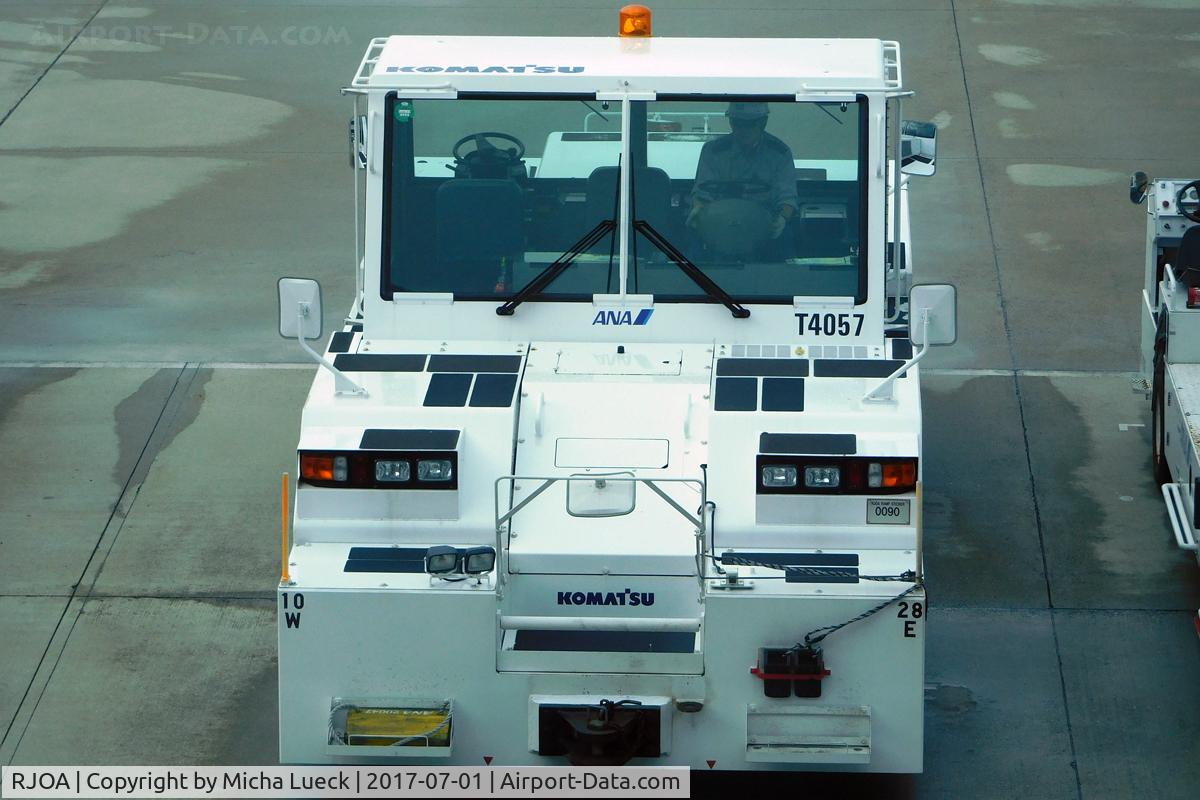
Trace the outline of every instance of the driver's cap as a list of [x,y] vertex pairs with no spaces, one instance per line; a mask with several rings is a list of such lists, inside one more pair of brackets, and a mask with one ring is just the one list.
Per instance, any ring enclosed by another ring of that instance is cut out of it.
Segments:
[[754,120],[765,119],[769,114],[769,109],[767,103],[763,102],[731,102],[726,112],[726,116],[731,119],[742,120]]

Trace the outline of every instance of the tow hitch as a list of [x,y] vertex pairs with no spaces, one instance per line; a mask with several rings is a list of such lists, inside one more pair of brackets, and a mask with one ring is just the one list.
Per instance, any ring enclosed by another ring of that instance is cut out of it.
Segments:
[[605,699],[594,705],[542,705],[539,710],[539,754],[545,756],[566,756],[571,764],[577,766],[620,766],[635,757],[661,757],[660,732],[660,711],[658,707],[644,706],[637,700],[612,701]]
[[812,698],[821,696],[821,681],[831,674],[825,667],[822,650],[818,647],[796,647],[790,648],[760,648],[758,665],[751,668],[750,673],[763,681],[764,696],[782,699],[791,696],[794,691],[796,697]]

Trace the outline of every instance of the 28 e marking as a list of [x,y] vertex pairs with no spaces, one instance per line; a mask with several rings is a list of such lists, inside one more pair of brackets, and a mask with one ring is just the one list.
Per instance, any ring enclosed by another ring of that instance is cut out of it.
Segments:
[[903,634],[905,638],[916,638],[916,620],[922,619],[924,610],[923,604],[919,601],[915,601],[911,603],[901,600],[898,604],[898,612],[897,617],[905,620],[903,624]]

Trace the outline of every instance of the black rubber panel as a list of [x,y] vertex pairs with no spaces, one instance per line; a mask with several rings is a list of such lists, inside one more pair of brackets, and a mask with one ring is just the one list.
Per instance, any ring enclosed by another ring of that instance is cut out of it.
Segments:
[[809,373],[809,359],[791,358],[770,359],[766,358],[722,358],[717,361],[717,376],[765,376],[788,377],[806,377]]
[[427,407],[465,407],[473,374],[435,373],[431,377],[423,403]]
[[360,322],[356,322],[351,325],[351,332],[363,332],[363,324]]
[[721,554],[721,561],[738,558],[767,564],[817,566],[858,567],[859,563],[859,555],[855,553],[840,554],[832,553],[774,553],[752,552],[733,552],[727,551]]
[[[359,447],[362,450],[382,450],[423,451],[454,450],[457,446],[460,432],[456,430],[414,429],[366,429],[363,434]],[[389,552],[395,548],[388,548]]]
[[800,434],[778,433],[760,433],[759,452],[765,454],[806,455],[853,455],[857,453],[857,438],[855,434]]
[[327,352],[336,353],[347,353],[353,340],[354,333],[346,330],[332,333]]
[[911,358],[913,354],[913,349],[911,340],[904,338],[892,339],[892,350],[891,355],[893,359],[907,360]]
[[334,365],[339,370],[350,372],[420,372],[424,370],[427,356],[422,354],[343,354],[335,356]]
[[359,547],[352,547],[344,567],[344,572],[401,573],[424,573],[424,564],[425,548]]
[[520,651],[676,653],[693,653],[695,648],[695,634],[687,632],[651,632],[552,630],[517,630],[513,649]]
[[764,378],[762,389],[762,411],[800,412],[804,410],[804,378]]
[[512,404],[518,376],[514,374],[480,374],[476,376],[470,398],[469,405],[473,407],[508,407]]
[[430,357],[428,371],[433,372],[458,373],[477,373],[481,372],[502,373],[518,373],[523,357],[514,355],[455,355],[435,354]]
[[[850,378],[864,377],[869,378],[884,378],[890,375],[903,364],[905,360],[853,359],[815,359],[814,364],[814,376],[819,377]],[[907,377],[905,372],[900,378]]]
[[364,560],[348,559],[345,564],[343,572],[354,573],[366,572],[371,573],[424,573],[424,564],[423,556],[421,560],[383,559],[368,559]]
[[738,378],[717,378],[715,382],[715,392],[714,411],[757,411],[757,378]]
[[785,583],[820,583],[855,584],[859,582],[859,572],[857,568],[823,567],[825,571],[837,574],[811,575],[805,574],[790,570],[785,571]]

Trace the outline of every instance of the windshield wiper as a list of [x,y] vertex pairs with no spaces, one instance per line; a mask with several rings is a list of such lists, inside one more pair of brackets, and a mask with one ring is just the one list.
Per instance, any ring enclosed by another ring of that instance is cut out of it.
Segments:
[[519,304],[539,294],[571,265],[578,256],[586,252],[606,235],[615,230],[617,224],[611,219],[606,219],[599,223],[512,297],[496,309],[496,314],[505,316],[512,315]]
[[729,309],[734,318],[742,319],[750,317],[751,312],[738,303],[722,288],[701,270],[680,251],[648,223],[644,220],[636,220],[633,224],[634,229],[646,237],[648,241],[665,255],[711,299],[722,304]]

